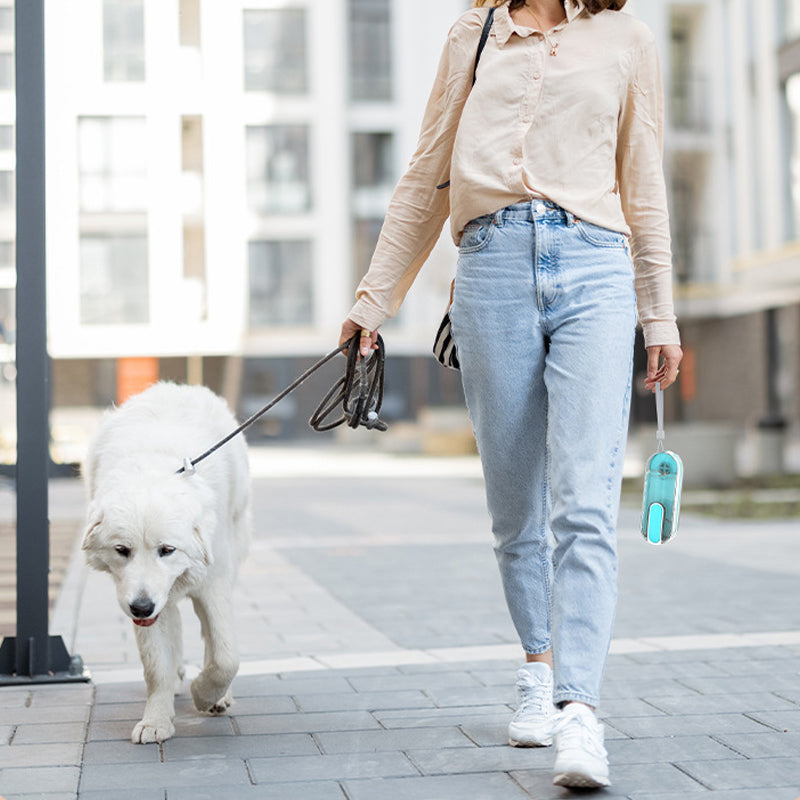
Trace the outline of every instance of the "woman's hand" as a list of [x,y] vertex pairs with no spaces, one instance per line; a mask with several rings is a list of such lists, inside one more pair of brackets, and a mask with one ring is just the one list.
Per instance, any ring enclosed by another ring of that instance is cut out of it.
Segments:
[[369,355],[371,351],[378,348],[377,341],[378,332],[377,329],[370,333],[364,329],[359,324],[348,318],[343,322],[339,342],[339,346],[343,345],[356,335],[360,333],[360,340],[359,351],[361,356],[365,357]]
[[665,389],[676,381],[679,370],[679,365],[683,356],[682,348],[677,345],[660,345],[647,348],[648,357],[647,362],[647,376],[645,380],[645,387],[654,392],[658,382],[661,386],[661,390]]

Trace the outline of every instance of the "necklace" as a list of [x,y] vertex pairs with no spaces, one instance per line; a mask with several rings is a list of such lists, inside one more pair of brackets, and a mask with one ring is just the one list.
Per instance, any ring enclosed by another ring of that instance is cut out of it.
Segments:
[[560,39],[551,38],[549,33],[542,24],[536,14],[531,7],[526,4],[526,8],[536,23],[536,24],[541,31],[546,42],[550,47],[550,55],[555,56],[557,55]]

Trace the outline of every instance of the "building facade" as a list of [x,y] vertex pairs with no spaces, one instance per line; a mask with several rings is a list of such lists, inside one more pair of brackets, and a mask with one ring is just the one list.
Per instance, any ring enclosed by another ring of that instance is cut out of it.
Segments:
[[[225,394],[241,415],[256,409],[306,365],[334,347],[356,284],[367,266],[391,192],[412,151],[445,33],[469,0],[61,0],[47,0],[47,171],[49,347],[53,362],[54,407],[105,406],[154,376],[204,382]],[[740,425],[793,425],[799,418],[800,327],[800,168],[797,117],[800,112],[800,2],[790,0],[629,0],[627,10],[646,20],[659,42],[666,93],[665,159],[673,229],[677,308],[687,353],[679,392],[670,392],[672,417],[687,420],[725,420]],[[390,351],[388,413],[408,418],[424,405],[461,402],[457,377],[440,369],[429,355],[433,332],[445,305],[456,253],[446,231],[396,319],[383,328]],[[0,2],[0,335],[13,339],[13,4]],[[267,434],[299,435],[315,397],[299,397],[278,408],[262,429]],[[641,392],[634,404],[634,420],[648,420],[653,402]],[[6,377],[14,373],[6,355]]]

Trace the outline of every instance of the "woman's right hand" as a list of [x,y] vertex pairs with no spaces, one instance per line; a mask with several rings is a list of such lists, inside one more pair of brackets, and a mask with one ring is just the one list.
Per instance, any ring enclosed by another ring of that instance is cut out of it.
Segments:
[[371,351],[378,348],[377,341],[378,332],[377,329],[371,332],[366,331],[361,325],[348,318],[345,321],[342,326],[339,342],[340,347],[350,340],[356,335],[360,335],[360,339],[359,352],[362,357],[367,357]]

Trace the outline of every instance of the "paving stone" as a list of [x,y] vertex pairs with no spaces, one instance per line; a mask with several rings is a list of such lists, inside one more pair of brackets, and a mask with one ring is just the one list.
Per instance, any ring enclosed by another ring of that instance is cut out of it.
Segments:
[[634,697],[606,698],[602,696],[597,708],[597,714],[601,719],[616,716],[630,717],[639,716],[665,716],[665,712],[638,698]]
[[47,724],[63,722],[87,722],[92,708],[88,705],[56,705],[49,707],[43,705],[16,707],[6,707],[0,703],[0,724]]
[[477,706],[423,709],[375,711],[372,715],[382,726],[388,729],[397,728],[418,728],[468,724],[472,720],[489,715],[507,721],[511,718],[512,712],[508,706],[500,705],[489,705],[487,706]]
[[260,757],[311,755],[319,755],[319,749],[310,734],[282,734],[278,735],[261,735],[201,738],[172,738],[162,744],[165,760],[169,761],[224,758],[241,759]]
[[[671,764],[619,765],[611,764],[611,776],[612,786],[601,793],[602,800],[609,798],[626,798],[638,791],[644,790],[651,791],[656,787],[665,793],[678,793],[693,800],[696,794],[698,799],[708,793],[706,788]],[[552,765],[548,765],[548,770],[538,770],[512,771],[511,776],[536,800],[561,800],[574,797],[576,793],[552,786]]]
[[780,787],[796,783],[800,774],[800,755],[793,758],[742,759],[725,761],[686,761],[676,764],[685,772],[712,790],[753,788],[760,789],[773,786]]
[[[236,700],[228,713],[237,717],[249,715],[268,714],[278,714],[293,713],[297,711],[297,706],[289,695],[268,695],[261,697],[243,697]],[[199,713],[195,710],[195,716]]]
[[516,697],[513,685],[508,686],[444,687],[434,687],[426,689],[426,692],[437,706],[462,706],[496,704],[516,705]]
[[613,764],[652,764],[662,762],[672,762],[690,759],[712,760],[717,759],[730,759],[737,755],[731,749],[707,736],[672,736],[659,738],[607,740],[606,745],[609,755],[609,761]]
[[194,711],[189,714],[177,715],[174,720],[176,736],[185,737],[207,737],[230,736],[235,734],[233,717],[230,713],[217,716],[202,715],[198,712]]
[[79,796],[80,800],[165,800],[166,794],[166,790],[162,789],[147,789],[142,788],[130,791],[122,789],[115,789],[111,798],[107,790],[97,791],[81,791]]
[[14,745],[42,744],[66,742],[84,742],[86,726],[83,722],[68,722],[66,723],[42,724],[21,724],[14,729],[13,741]]
[[235,691],[234,695],[244,704],[246,697],[261,697],[271,695],[278,695],[291,696],[297,694],[331,694],[339,692],[350,693],[355,691],[354,687],[342,676],[328,676],[324,671],[322,678],[319,673],[315,673],[313,677],[303,679],[299,678],[280,679],[269,676],[264,680],[253,678],[248,678],[244,690]]
[[[760,790],[756,789],[715,791],[713,800],[797,800],[799,789],[795,787],[777,787]],[[641,793],[635,792],[630,796],[632,800],[685,800],[686,794],[665,794]]]
[[415,690],[423,690],[430,693],[438,689],[449,689],[455,687],[468,687],[481,688],[479,683],[473,676],[466,672],[454,669],[453,671],[441,673],[411,674],[391,676],[357,676],[350,678],[349,683],[359,692]]
[[727,695],[766,692],[792,691],[797,689],[798,674],[765,674],[753,676],[717,677],[712,678],[684,677],[681,682],[690,688],[704,695],[723,694]]
[[76,766],[67,766],[61,767],[49,766],[47,767],[26,767],[5,769],[0,770],[0,786],[5,795],[27,794],[37,794],[73,792],[77,793],[81,772],[80,768]]
[[400,751],[429,748],[434,749],[459,747],[474,748],[475,744],[456,727],[443,728],[406,729],[319,733],[314,736],[324,754],[331,754]]
[[794,708],[788,708],[783,710],[753,710],[747,715],[755,720],[764,724],[780,732],[800,732],[800,709]]
[[[51,793],[24,794],[16,794],[12,797],[9,797],[8,800],[77,800],[78,796],[78,792],[57,792]],[[82,799],[85,795],[80,795]]]
[[15,735],[16,727],[12,725],[0,725],[0,746],[6,745],[10,742],[12,735]]
[[468,797],[472,800],[530,800],[530,796],[506,774],[485,774],[455,775],[374,780],[348,780],[344,784],[349,800],[463,800]]
[[605,720],[606,724],[633,738],[698,735],[713,735],[733,733],[764,733],[769,730],[765,725],[743,714],[698,714],[696,715],[640,717],[612,717]]
[[[791,757],[800,753],[800,733],[764,732],[766,733],[716,736],[717,740],[738,753],[748,758]],[[800,784],[797,791],[800,795]]]
[[706,695],[697,695],[690,697],[647,696],[642,699],[668,714],[700,714],[739,713],[759,711],[769,711],[785,709],[793,709],[800,715],[800,709],[782,698],[770,693],[752,693],[746,694],[726,695],[722,694]]
[[434,702],[420,690],[410,690],[394,692],[361,692],[350,694],[341,693],[333,694],[296,694],[293,699],[301,711],[308,712],[341,711],[350,710],[365,710],[370,711],[377,710],[425,708],[434,706]]
[[380,727],[376,719],[367,712],[355,711],[356,712],[302,713],[290,715],[250,716],[237,718],[236,722],[240,733],[244,735],[278,733],[310,733],[328,731],[374,729]]
[[219,787],[206,790],[196,788],[188,789],[168,789],[167,800],[345,800],[345,796],[338,783],[330,781],[316,781],[314,782],[279,783],[254,786]]
[[714,661],[709,664],[716,670],[716,675],[739,675],[743,676],[760,675],[776,675],[785,674],[800,675],[800,658],[763,659],[758,660],[750,659],[738,659],[724,662]]
[[45,767],[80,766],[81,762],[82,742],[75,743],[61,743],[20,745],[14,744],[0,749],[0,768],[15,767]]
[[658,677],[643,678],[622,680],[608,680],[604,682],[601,691],[602,699],[640,697],[650,695],[676,697],[697,697],[698,691],[685,684],[687,679],[679,681],[672,678]]
[[160,748],[156,745],[141,745],[132,743],[129,738],[125,741],[88,741],[84,747],[83,760],[84,764],[127,764],[160,763],[161,759]]
[[277,759],[254,758],[248,760],[250,772],[257,784],[265,783],[318,780],[342,780],[360,778],[386,778],[418,775],[417,771],[405,755],[398,753],[359,753],[357,754],[327,755],[292,757]]
[[81,781],[81,791],[93,791],[142,788],[146,789],[194,786],[243,785],[251,785],[244,761],[209,760],[202,763],[190,762],[172,762],[152,764],[92,764],[84,766]]
[[496,771],[503,772],[515,770],[544,768],[551,766],[553,758],[553,748],[515,748],[507,745],[498,747],[485,747],[473,749],[452,749],[432,751],[411,749],[407,754],[423,775],[481,773]]

